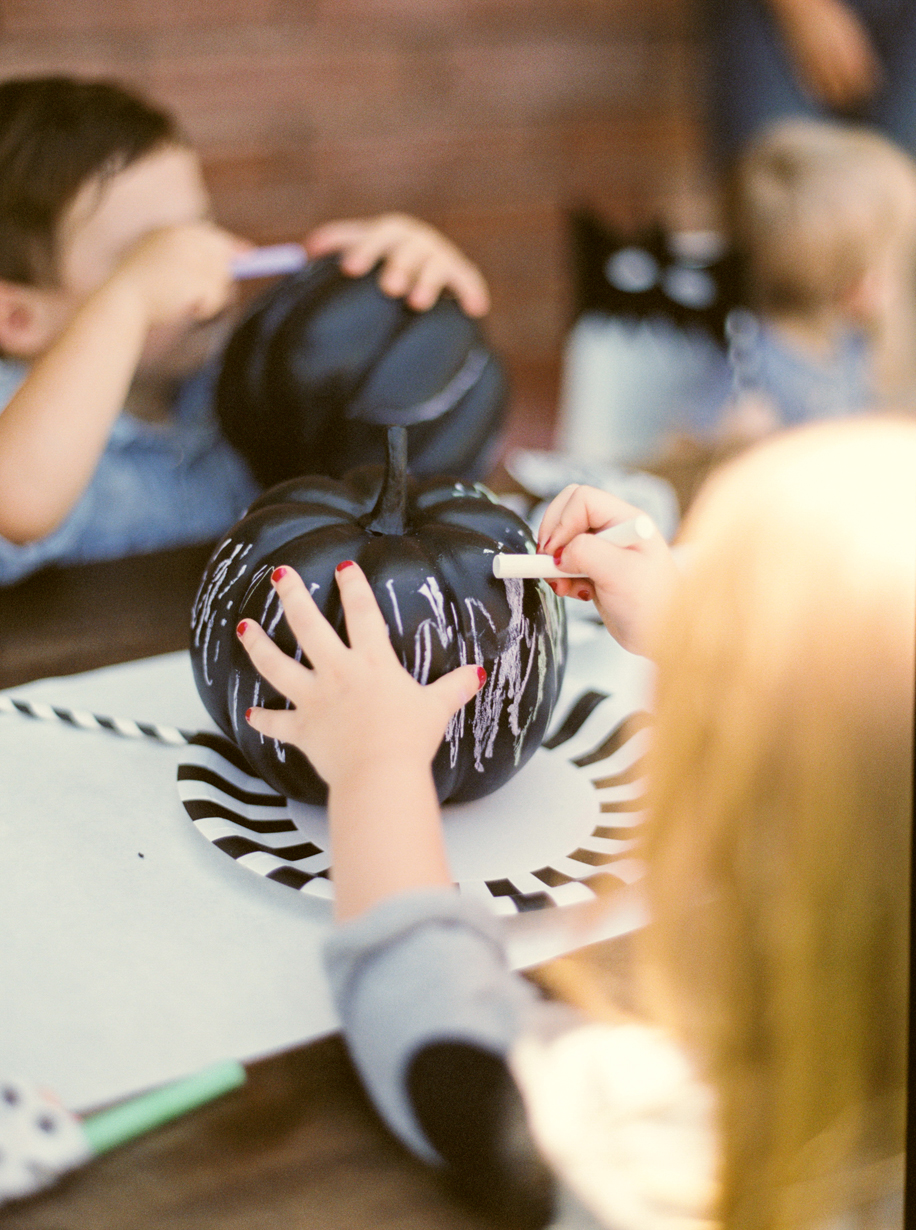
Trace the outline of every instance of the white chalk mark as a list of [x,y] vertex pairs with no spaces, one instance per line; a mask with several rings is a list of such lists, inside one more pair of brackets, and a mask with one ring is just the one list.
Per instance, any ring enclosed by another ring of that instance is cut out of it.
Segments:
[[233,675],[232,692],[230,706],[230,719],[234,735],[238,740],[239,728],[239,720],[238,697],[241,675],[239,670],[236,670]]
[[389,579],[386,583],[386,588],[390,596],[393,613],[399,634],[403,636],[404,630],[394,586],[393,580]]
[[434,630],[442,648],[448,648],[455,636],[455,628],[449,624],[446,618],[444,597],[435,578],[428,576],[417,592],[428,600],[433,613],[432,618],[422,620],[414,632],[414,666],[410,673],[424,686],[428,681],[432,662],[432,637]]
[[[252,544],[233,543],[232,538],[227,538],[218,550],[217,555],[227,550],[229,554],[214,565],[208,585],[197,594],[192,612],[192,634],[194,647],[201,650],[201,661],[205,682],[212,687],[213,680],[210,673],[210,653],[215,623],[219,615],[218,607],[221,600],[233,586],[237,584],[247,571],[247,565],[242,562],[252,548]],[[218,639],[213,654],[213,663],[218,659],[219,645]]]

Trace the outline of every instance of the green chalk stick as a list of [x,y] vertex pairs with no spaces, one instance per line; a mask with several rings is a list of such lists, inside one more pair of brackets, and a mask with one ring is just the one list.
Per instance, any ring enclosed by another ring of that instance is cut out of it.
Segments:
[[117,1106],[91,1114],[83,1120],[82,1126],[94,1154],[101,1154],[165,1123],[243,1084],[246,1078],[244,1067],[236,1061],[230,1060],[214,1064],[197,1073],[141,1095]]

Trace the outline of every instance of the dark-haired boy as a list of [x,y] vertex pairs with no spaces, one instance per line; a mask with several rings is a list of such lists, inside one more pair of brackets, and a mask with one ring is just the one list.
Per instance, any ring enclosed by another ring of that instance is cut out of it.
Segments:
[[[0,584],[9,583],[46,564],[105,558],[214,537],[237,519],[257,490],[246,465],[219,434],[210,406],[216,357],[231,324],[232,259],[251,245],[214,225],[198,157],[184,139],[171,116],[117,84],[55,76],[0,82],[0,407],[0,564]],[[321,227],[307,243],[313,254],[340,249],[345,272],[361,273],[382,259],[381,286],[419,309],[430,306],[444,286],[452,289],[468,312],[477,316],[488,309],[486,288],[477,270],[438,231],[402,214]]]

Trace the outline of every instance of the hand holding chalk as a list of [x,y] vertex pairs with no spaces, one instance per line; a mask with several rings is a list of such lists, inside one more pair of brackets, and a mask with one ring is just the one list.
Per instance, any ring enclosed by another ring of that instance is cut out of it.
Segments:
[[[645,513],[610,492],[580,484],[571,484],[558,494],[548,506],[541,521],[538,540],[554,571],[545,572],[559,597],[591,600],[610,634],[628,651],[644,656],[651,645],[653,625],[668,596],[676,575],[670,547]],[[553,560],[559,552],[561,567],[557,568]],[[617,546],[607,548],[608,538]]]
[[[580,577],[586,574],[565,571],[557,567],[551,555],[497,554],[493,560],[493,575],[498,579],[515,578],[547,578],[551,579]],[[655,531],[652,521],[645,513],[597,532],[595,537],[622,547],[631,547],[650,539]]]

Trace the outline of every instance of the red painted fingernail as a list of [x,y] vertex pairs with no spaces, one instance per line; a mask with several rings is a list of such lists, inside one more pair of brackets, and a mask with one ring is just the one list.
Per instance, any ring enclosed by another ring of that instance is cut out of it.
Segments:
[[252,708],[248,708],[245,713],[245,717],[246,721],[250,721],[251,713],[252,715],[253,710]]
[[271,574],[271,580],[274,584],[278,582],[287,574],[288,570],[285,566],[280,566],[273,570]]
[[238,623],[236,630],[238,636],[241,637],[243,636],[246,630],[248,625],[246,620],[243,620]]
[[482,667],[478,667],[477,670],[478,680],[481,687],[484,685],[487,679],[487,671]]
[[577,595],[579,599],[583,600],[590,600],[590,594],[588,590],[580,590]]
[[553,560],[557,567],[561,566],[562,549],[553,554]]
[[337,565],[336,570],[338,572],[348,567],[353,565],[354,561],[350,560],[344,560]]

